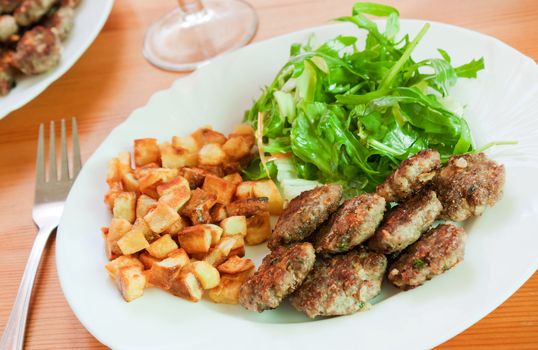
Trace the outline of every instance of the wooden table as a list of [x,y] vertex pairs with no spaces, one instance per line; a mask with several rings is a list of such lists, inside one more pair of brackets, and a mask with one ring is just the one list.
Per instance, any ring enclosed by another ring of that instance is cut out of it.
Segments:
[[[34,182],[34,157],[38,124],[74,115],[78,118],[83,158],[87,159],[112,129],[126,118],[133,109],[143,105],[154,92],[168,87],[180,75],[159,70],[148,64],[140,54],[145,30],[149,24],[174,6],[174,0],[135,1],[117,0],[111,15],[101,34],[76,65],[36,99],[0,122],[0,235],[2,239],[0,258],[0,329],[4,328],[34,236],[35,230],[31,217]],[[497,37],[534,59],[538,59],[538,0],[474,0],[433,1],[429,0],[402,0],[388,2],[399,8],[403,18],[418,18],[444,22],[465,27]],[[60,288],[55,268],[54,243],[51,243],[42,263],[29,318],[26,341],[27,349],[100,349],[104,347],[84,329],[68,306]],[[444,344],[439,348],[501,348],[505,349],[538,348],[538,274],[536,274],[507,301],[488,316],[464,332]],[[349,13],[353,0],[250,0],[258,12],[260,25],[255,41],[261,40],[300,29],[325,23],[332,18]]]

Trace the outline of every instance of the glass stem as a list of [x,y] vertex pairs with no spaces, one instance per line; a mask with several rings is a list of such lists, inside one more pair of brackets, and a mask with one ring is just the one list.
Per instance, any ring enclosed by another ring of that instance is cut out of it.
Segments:
[[202,0],[178,0],[178,3],[181,10],[184,14],[189,15],[199,13],[204,10],[204,7],[201,1]]

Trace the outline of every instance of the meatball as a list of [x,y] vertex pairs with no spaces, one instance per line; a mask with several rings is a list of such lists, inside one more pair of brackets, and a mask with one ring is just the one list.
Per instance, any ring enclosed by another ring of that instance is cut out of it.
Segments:
[[4,53],[0,58],[0,96],[4,96],[8,94],[11,89],[15,86],[15,72],[11,64],[11,57],[12,57],[11,53]]
[[22,1],[23,0],[0,0],[0,13],[12,13],[19,5]]
[[343,203],[337,211],[331,215],[330,219],[323,224],[315,236],[315,244],[316,252],[323,253],[336,253],[348,251],[358,245],[370,238],[374,233],[382,219],[385,211],[385,199],[375,194],[362,194]]
[[51,8],[56,2],[56,0],[24,0],[20,5],[14,12],[14,16],[17,22],[21,26],[27,26],[32,24],[40,20]]
[[58,36],[61,41],[65,40],[71,31],[73,27],[74,21],[74,12],[73,8],[69,7],[62,7],[45,20],[45,27],[49,28]]
[[470,217],[481,215],[487,206],[491,207],[501,198],[505,179],[505,167],[487,158],[485,154],[481,153],[478,154],[468,154],[457,156],[453,156],[449,161],[446,167],[441,170],[434,180],[435,189],[444,208],[442,215],[443,218],[455,221],[463,221]]
[[342,187],[338,185],[329,184],[327,185],[319,186],[311,190],[303,192],[298,196],[291,200],[287,207],[283,211],[271,235],[268,245],[271,250],[282,244],[286,244],[298,241],[301,241],[313,233],[319,225],[325,221],[338,207],[342,196]]
[[266,256],[264,258],[260,267],[241,287],[239,301],[242,306],[249,310],[254,311],[261,312],[267,309],[273,309],[277,307],[285,297],[295,291],[297,287],[301,285],[307,275],[311,270],[315,261],[315,255],[313,246],[309,243],[300,243],[285,247],[279,247]]
[[411,157],[403,161],[395,172],[388,177],[385,182],[376,187],[377,194],[385,198],[389,202],[399,202],[410,196],[419,190],[435,176],[435,171],[440,165],[440,155],[436,150],[428,149],[422,151]]
[[440,214],[442,210],[442,206],[434,191],[429,190],[420,192],[413,197],[399,205],[391,209],[384,220],[376,231],[374,235],[369,241],[369,247],[375,251],[386,254],[397,252],[402,250],[419,239],[420,235],[429,228]]
[[13,16],[7,15],[2,15],[4,16],[0,16],[0,41],[5,41],[9,39],[12,35],[17,33],[18,29],[18,26]]
[[388,275],[388,279],[396,286],[401,289],[406,290],[414,288],[421,285],[426,281],[450,269],[463,260],[466,234],[463,228],[450,224],[443,224],[432,229],[419,240],[415,243],[390,266]]
[[305,281],[290,298],[291,304],[298,310],[305,313],[308,317],[313,318],[317,316],[332,316],[352,314],[366,307],[366,302],[380,293],[383,278],[387,265],[387,260],[384,255],[364,250],[355,250],[348,253],[320,259],[316,262],[312,271],[307,277]]
[[82,0],[61,0],[61,6],[66,6],[74,8],[78,6],[81,1]]
[[51,30],[41,26],[37,26],[31,30],[26,32],[18,43],[13,60],[16,67],[25,74],[29,75],[43,73],[53,68],[59,64],[61,51],[60,43],[58,38]]

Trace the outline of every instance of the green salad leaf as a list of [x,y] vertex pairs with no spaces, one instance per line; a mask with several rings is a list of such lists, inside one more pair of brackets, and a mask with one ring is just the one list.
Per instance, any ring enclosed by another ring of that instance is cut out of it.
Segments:
[[[293,44],[290,49],[290,59],[245,114],[245,120],[257,129],[263,162],[257,157],[243,173],[246,178],[255,179],[275,176],[274,155],[287,158],[295,169],[294,174],[300,179],[340,183],[345,186],[348,195],[372,190],[405,159],[421,150],[432,147],[439,151],[444,160],[452,155],[473,151],[471,133],[465,120],[447,108],[442,102],[459,78],[476,78],[478,72],[484,68],[483,57],[457,67],[452,66],[450,54],[438,48],[439,57],[416,61],[411,57],[413,52],[427,32],[430,24],[425,25],[415,37],[399,36],[399,11],[387,5],[360,2],[353,5],[352,16],[338,17],[337,21],[352,23],[367,34],[363,43],[357,37],[341,35],[315,46],[312,38],[305,44]],[[387,20],[383,30],[367,16],[383,17]]]

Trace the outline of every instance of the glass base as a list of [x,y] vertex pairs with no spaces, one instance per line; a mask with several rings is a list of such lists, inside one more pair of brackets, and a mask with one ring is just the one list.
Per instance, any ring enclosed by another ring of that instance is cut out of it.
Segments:
[[146,32],[143,53],[145,57],[149,62],[162,69],[176,71],[190,71],[195,69],[212,58],[225,52],[231,51],[245,45],[255,34],[258,24],[258,18],[253,8],[248,4],[239,0],[204,0],[204,10],[191,14],[186,14],[178,8],[152,24]]

